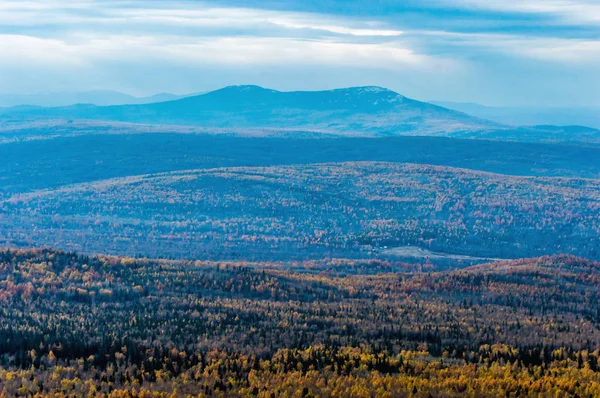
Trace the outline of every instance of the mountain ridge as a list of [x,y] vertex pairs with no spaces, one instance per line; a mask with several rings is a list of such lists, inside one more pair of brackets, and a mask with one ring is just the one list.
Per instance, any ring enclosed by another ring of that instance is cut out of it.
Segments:
[[551,106],[547,107],[539,106],[489,106],[471,102],[427,101],[446,108],[464,112],[471,115],[498,122],[513,125],[533,125],[586,126],[596,129],[600,129],[600,106],[580,107],[557,107]]
[[533,126],[515,126],[485,119],[435,104],[414,100],[387,88],[376,86],[361,86],[319,91],[279,91],[255,85],[226,86],[210,92],[171,100],[141,104],[98,106],[87,104],[48,108],[24,106],[0,110],[0,121],[25,124],[32,121],[55,119],[70,120],[85,120],[194,127],[210,129],[281,129],[310,132],[316,134],[381,137],[386,136],[437,136],[454,138],[503,140],[507,141],[600,144],[600,130],[581,126],[553,126],[546,122]]
[[183,125],[210,127],[272,128],[280,127],[352,133],[357,132],[374,135],[446,135],[450,133],[489,130],[503,128],[501,124],[472,117],[467,114],[411,99],[391,90],[375,86],[354,87],[322,91],[278,91],[257,86],[245,85],[227,87],[207,93],[170,101],[147,104],[100,106],[72,106],[66,107],[5,109],[0,112],[4,117],[23,119],[56,117],[63,118],[134,122],[139,123]]
[[146,96],[139,97],[112,90],[90,90],[79,92],[53,92],[30,94],[0,94],[0,107],[6,108],[10,108],[22,106],[37,107],[64,107],[79,104],[92,104],[98,106],[125,105],[130,104],[144,104],[156,102],[163,102],[183,98],[187,95],[178,95],[164,92]]

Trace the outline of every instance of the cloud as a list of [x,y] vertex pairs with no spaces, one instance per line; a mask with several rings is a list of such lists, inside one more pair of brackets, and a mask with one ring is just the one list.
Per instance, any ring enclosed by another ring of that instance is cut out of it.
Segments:
[[[544,101],[544,88],[581,93],[581,101],[597,101],[594,82],[600,80],[596,65],[600,62],[600,5],[589,0],[344,0],[299,1],[291,0],[156,1],[126,0],[0,0],[0,90],[16,91],[77,90],[110,88],[147,94],[157,91],[199,92],[220,85],[255,83],[282,89],[331,88],[335,85],[375,84],[388,86],[411,96],[424,99],[438,98],[493,102],[490,98],[506,88],[506,79],[513,79],[513,92],[506,91],[505,97],[519,96]],[[577,74],[571,81],[559,76]]]
[[557,38],[516,38],[511,40],[498,42],[497,46],[505,51],[519,54],[523,57],[527,57],[557,63],[563,63],[590,64],[597,65],[600,60],[600,40],[563,39]]
[[[378,61],[383,68],[394,68],[401,64],[428,67],[457,64],[467,49],[556,62],[579,63],[598,60],[597,43],[594,39],[583,37],[568,38],[537,35],[533,32],[517,34],[486,32],[485,20],[481,20],[477,32],[448,31],[404,30],[382,20],[303,12],[255,9],[239,7],[217,7],[195,2],[167,2],[95,1],[77,0],[66,3],[53,0],[34,1],[7,1],[0,3],[0,24],[9,41],[2,46],[16,59],[20,54],[31,60],[39,52],[42,62],[55,57],[47,52],[66,52],[76,58],[78,53],[96,57],[111,54],[128,57],[132,53],[145,58],[147,54],[165,54],[196,62],[230,63],[257,64],[292,62],[338,65],[348,61],[373,67]],[[511,12],[555,14],[564,18],[593,20],[600,19],[599,5],[563,0],[458,0],[451,4],[455,7]],[[9,42],[37,50],[10,49]],[[38,40],[49,40],[46,50]],[[454,54],[449,49],[459,49]]]
[[386,28],[375,21],[364,21],[310,13],[273,11],[260,9],[215,7],[192,3],[172,3],[166,4],[147,2],[141,7],[131,7],[125,2],[103,2],[100,8],[97,3],[83,2],[56,3],[52,1],[36,2],[12,2],[0,3],[0,25],[9,26],[36,26],[53,25],[55,29],[61,29],[55,25],[62,25],[63,29],[71,25],[86,25],[90,28],[95,27],[104,28],[119,25],[133,29],[146,25],[157,27],[180,26],[212,29],[225,28],[236,31],[245,30],[249,33],[257,33],[276,26],[288,30],[314,30],[337,35],[394,37],[402,34],[400,30]]
[[96,60],[143,61],[182,63],[193,63],[199,65],[284,65],[328,65],[343,66],[349,64],[375,68],[427,67],[446,62],[416,51],[401,39],[402,31],[388,28],[381,22],[307,13],[274,11],[243,8],[213,7],[197,3],[179,2],[160,3],[152,2],[135,3],[119,1],[92,2],[88,1],[60,2],[47,0],[35,2],[8,1],[0,4],[0,26],[4,31],[0,45],[5,63],[36,62],[43,64],[93,64]]
[[83,35],[70,36],[69,40],[46,39],[19,35],[0,35],[0,49],[5,63],[38,62],[60,66],[77,66],[115,59],[120,61],[161,62],[168,60],[175,64],[219,65],[220,64],[241,66],[262,65],[332,65],[341,66],[348,65],[387,69],[395,69],[407,66],[433,65],[436,61],[426,56],[417,54],[398,43],[357,43],[319,40],[315,41],[290,38],[230,37],[129,36],[117,35],[103,36]]
[[600,24],[600,4],[589,2],[569,0],[456,0],[450,3],[459,6],[505,12],[549,15],[563,22],[574,24],[590,23],[593,24]]
[[24,64],[37,63],[37,65],[72,66],[81,66],[83,59],[77,48],[57,39],[41,38],[23,35],[0,35],[0,52],[2,55],[2,62],[4,65],[9,64]]
[[[426,37],[431,47],[434,43],[438,48],[451,49],[451,48],[460,49],[465,56],[474,57],[478,54],[500,54],[513,57],[551,62],[558,64],[597,64],[600,59],[600,40],[572,38],[542,37],[523,35],[488,33],[470,33],[439,31],[407,31],[407,37]],[[456,55],[461,52],[455,50]]]
[[349,28],[349,27],[321,24],[308,21],[302,22],[294,19],[276,18],[269,18],[268,22],[282,27],[294,29],[308,29],[325,31],[336,34],[356,36],[370,36],[374,37],[378,36],[387,37],[396,37],[401,35],[404,33],[398,30],[382,29]]

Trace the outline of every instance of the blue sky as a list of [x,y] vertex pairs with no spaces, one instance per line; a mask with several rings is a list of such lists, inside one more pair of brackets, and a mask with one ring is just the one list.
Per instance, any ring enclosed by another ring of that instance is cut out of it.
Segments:
[[256,84],[280,90],[309,90],[364,85],[381,85],[420,100],[445,100],[504,105],[600,106],[600,0],[301,0],[228,0],[216,2],[183,1],[89,0],[0,0],[0,93],[29,93],[59,91],[116,90],[136,95],[147,95],[159,92],[191,93],[209,90],[232,84]]

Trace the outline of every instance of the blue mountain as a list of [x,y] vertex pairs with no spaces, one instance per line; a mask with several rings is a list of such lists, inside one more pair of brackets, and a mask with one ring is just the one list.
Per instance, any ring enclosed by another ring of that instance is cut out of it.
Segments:
[[313,92],[309,91],[281,92],[256,86],[230,86],[213,92],[170,101],[145,104],[110,106],[81,105],[52,108],[19,107],[0,111],[0,115],[16,119],[47,118],[85,119],[141,123],[214,127],[298,129],[348,134],[399,135],[443,135],[459,132],[463,133],[501,128],[501,124],[480,119],[435,105],[410,99],[390,90],[379,87],[360,87]]

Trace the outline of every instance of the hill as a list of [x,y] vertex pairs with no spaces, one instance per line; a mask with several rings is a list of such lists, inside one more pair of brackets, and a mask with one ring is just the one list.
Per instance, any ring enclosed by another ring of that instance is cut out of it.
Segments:
[[555,396],[597,396],[600,392],[600,349],[599,264],[571,256],[544,257],[441,273],[384,273],[373,276],[331,277],[292,272],[279,263],[173,261],[80,255],[53,250],[0,251],[0,396],[36,395],[79,396],[267,396],[471,396],[513,396],[532,395]]
[[128,177],[14,195],[0,203],[2,213],[0,239],[15,245],[29,246],[44,245],[94,253],[213,259],[315,259],[329,257],[371,258],[389,256],[384,249],[409,245],[437,252],[488,258],[513,258],[555,253],[570,253],[591,258],[600,258],[599,239],[600,180],[508,176],[447,167],[379,162],[351,162],[289,166],[217,168]]
[[158,128],[154,133],[141,132],[132,134],[113,129],[96,131],[78,136],[26,140],[0,145],[0,198],[39,189],[56,189],[60,186],[135,175],[182,170],[238,166],[266,166],[358,161],[378,161],[426,164],[457,167],[510,175],[530,176],[600,178],[600,148],[562,145],[440,138],[436,137],[340,138],[297,139],[270,137],[253,138],[232,136],[227,134],[160,133]]
[[582,126],[564,126],[539,125],[535,126],[516,127],[508,129],[472,132],[462,132],[451,135],[456,138],[466,138],[496,140],[537,143],[557,143],[573,145],[579,145],[598,146],[600,143],[600,130]]

